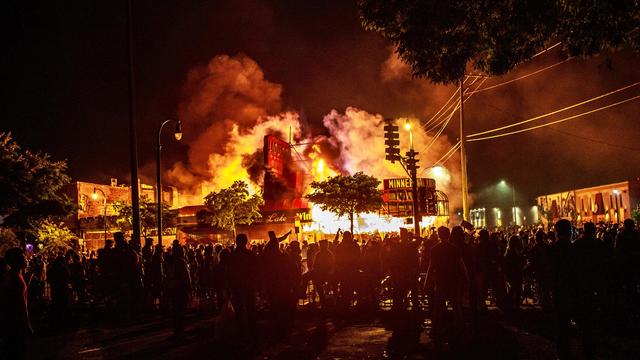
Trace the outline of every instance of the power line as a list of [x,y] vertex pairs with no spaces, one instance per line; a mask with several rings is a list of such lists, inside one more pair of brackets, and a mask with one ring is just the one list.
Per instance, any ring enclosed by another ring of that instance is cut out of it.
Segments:
[[562,44],[560,43],[562,42],[557,42],[549,47],[533,55],[529,60],[533,59],[539,56],[556,47]]
[[560,65],[572,59],[572,57],[566,59],[550,65],[532,72],[518,77],[510,80],[506,81],[484,88],[475,91],[472,93],[478,93],[490,90],[524,79],[537,74],[555,67]]
[[[430,125],[433,125],[434,123],[438,123],[438,120],[441,119],[444,114],[448,112],[450,108],[456,104],[456,102],[451,103],[457,94],[457,90],[455,90],[451,96],[439,110],[426,122],[422,125],[425,131],[430,131],[425,129]],[[475,78],[469,85],[470,86],[474,84],[479,78]],[[463,85],[470,77],[466,76],[463,81]]]
[[546,128],[546,130],[550,130],[580,139],[591,143],[595,142],[596,143],[602,144],[607,146],[619,148],[632,151],[640,152],[640,148],[637,148],[606,142],[598,139],[586,137],[561,130],[551,127]]
[[640,84],[640,82],[635,82],[635,83],[619,88],[589,99],[583,101],[560,109],[528,119],[520,121],[515,123],[492,129],[468,135],[466,137],[473,138],[482,135],[495,132],[517,126],[537,120],[546,117],[592,102],[628,89]]
[[451,148],[439,159],[430,166],[426,168],[423,169],[422,172],[423,173],[429,169],[434,167],[440,164],[444,164],[450,157],[454,155],[456,151],[460,148],[461,143],[459,141]]
[[[424,126],[425,132],[429,132],[435,129],[445,122],[448,121],[459,108],[460,106],[459,101],[451,103],[447,108],[437,119],[443,119],[433,123],[428,127]],[[486,80],[485,77],[476,87],[476,89],[480,87]],[[464,100],[465,103],[471,96],[466,92],[463,94],[467,97]],[[467,89],[475,83],[474,80]],[[458,95],[458,92],[456,91],[453,96]],[[446,115],[448,117],[442,117]],[[447,115],[444,114],[449,114]]]
[[[443,121],[443,124],[440,129],[434,136],[431,140],[429,144],[422,150],[419,152],[424,152],[428,150],[436,141],[441,134],[447,126],[450,121],[455,113],[458,108],[459,110],[460,105],[459,102],[451,112],[446,120],[447,121]],[[476,87],[476,89],[480,87],[487,79],[488,78],[484,78]],[[472,93],[469,93],[466,98],[463,99],[463,103],[467,101],[472,95]]]
[[640,98],[640,95],[639,95],[605,106],[598,108],[585,112],[547,123],[523,129],[513,131],[505,133],[494,135],[466,140],[470,142],[486,140],[502,137],[524,132],[529,131],[548,126],[567,121],[583,116],[587,115],[610,108],[616,106],[635,100]]

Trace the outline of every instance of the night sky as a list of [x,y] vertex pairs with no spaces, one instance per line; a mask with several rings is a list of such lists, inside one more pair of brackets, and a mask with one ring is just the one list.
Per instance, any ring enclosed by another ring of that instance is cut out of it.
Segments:
[[[434,86],[422,80],[381,81],[381,69],[391,53],[391,45],[378,34],[362,30],[354,1],[138,1],[134,2],[134,44],[139,160],[143,175],[152,175],[157,127],[164,119],[176,117],[188,71],[220,54],[245,54],[257,62],[270,82],[282,84],[284,109],[299,111],[311,129],[322,132],[321,118],[332,109],[342,110],[351,105],[388,116],[413,115],[428,119],[455,87]],[[21,145],[49,153],[56,159],[67,159],[73,179],[107,183],[111,176],[128,181],[128,120],[125,10],[124,1],[99,1],[57,2],[8,1],[3,2],[2,20],[3,32],[2,130],[11,131]],[[519,199],[575,187],[595,185],[640,176],[640,123],[637,118],[640,102],[634,102],[555,126],[497,140],[473,143],[468,146],[470,182],[476,194],[502,179],[515,184]],[[473,97],[466,108],[468,132],[475,132],[545,113],[640,80],[637,55],[622,53],[588,59],[575,59],[543,73]],[[498,83],[559,61],[562,55],[552,50],[506,76],[487,80],[486,85]],[[164,149],[166,163],[185,159],[187,144],[173,142]],[[640,94],[640,86],[591,106],[561,114],[566,116]],[[450,124],[446,132],[455,140],[456,125]]]

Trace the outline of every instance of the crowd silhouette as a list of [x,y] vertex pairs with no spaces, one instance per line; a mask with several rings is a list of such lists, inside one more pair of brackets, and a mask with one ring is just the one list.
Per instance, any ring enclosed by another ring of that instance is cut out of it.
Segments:
[[524,304],[537,305],[553,317],[558,358],[571,357],[570,336],[578,329],[585,358],[594,358],[597,348],[594,332],[597,327],[615,326],[639,320],[640,234],[632,219],[622,225],[585,223],[577,228],[566,220],[560,220],[545,230],[540,226],[471,230],[459,226],[430,228],[419,239],[402,229],[398,233],[354,235],[348,231],[338,231],[334,238],[311,243],[290,240],[290,232],[279,237],[271,231],[267,243],[252,244],[245,234],[237,234],[234,244],[181,244],[176,241],[166,249],[147,238],[142,246],[126,241],[124,233],[117,233],[96,253],[81,254],[72,250],[62,253],[26,254],[19,247],[8,250],[1,261],[2,281],[0,324],[7,358],[18,359],[25,353],[25,337],[32,333],[31,318],[54,322],[70,319],[74,312],[103,307],[124,319],[148,313],[166,313],[171,320],[175,340],[185,337],[185,314],[194,306],[207,315],[219,317],[216,338],[253,346],[259,336],[256,323],[259,315],[266,319],[274,341],[284,338],[292,329],[297,312],[304,306],[322,312],[375,312],[386,304],[392,304],[390,311],[407,314],[419,313],[433,321],[432,337],[437,347],[448,344],[454,348],[467,330],[476,328],[483,312],[494,307],[507,314],[517,313]]

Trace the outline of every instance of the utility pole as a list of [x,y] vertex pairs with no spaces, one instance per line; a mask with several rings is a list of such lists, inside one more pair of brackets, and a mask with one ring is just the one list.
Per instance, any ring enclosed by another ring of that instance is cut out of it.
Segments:
[[461,175],[462,200],[463,212],[463,218],[465,221],[469,221],[469,214],[468,191],[467,168],[467,162],[465,144],[466,140],[464,130],[464,113],[463,108],[464,98],[463,79],[461,78],[459,82],[460,108],[459,128],[460,132],[460,139]]
[[131,239],[132,243],[140,244],[140,218],[139,195],[138,168],[137,143],[136,132],[135,103],[134,71],[133,67],[132,10],[131,0],[127,0],[126,14],[127,26],[127,46],[128,68],[129,115],[130,159],[131,198],[132,210],[132,227],[133,231]]
[[516,185],[512,184],[512,210],[513,216],[514,226],[517,226],[517,211],[515,203],[515,186]]

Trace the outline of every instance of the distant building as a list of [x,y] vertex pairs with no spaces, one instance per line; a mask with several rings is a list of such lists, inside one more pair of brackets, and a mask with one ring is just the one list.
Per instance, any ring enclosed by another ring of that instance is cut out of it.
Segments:
[[552,194],[537,196],[536,201],[540,211],[542,223],[554,222],[560,219],[567,219],[579,223],[589,222],[620,223],[631,216],[631,211],[639,206],[640,196],[640,178],[637,179],[579,189],[569,190]]
[[[110,184],[101,184],[79,181],[74,182],[66,186],[65,191],[76,208],[66,221],[68,227],[82,239],[81,244],[88,250],[94,250],[104,246],[104,237],[105,205],[106,205],[107,238],[112,238],[111,234],[119,229],[116,225],[116,214],[113,208],[114,203],[121,202],[131,205],[131,187],[127,185],[118,185],[116,178],[111,180]],[[173,187],[163,186],[163,199],[172,209],[177,203],[177,190]],[[139,193],[141,198],[145,197],[156,203],[156,189],[155,185],[139,184]]]
[[499,207],[482,207],[470,209],[470,221],[474,226],[476,228],[490,228],[517,225],[518,226],[536,224],[539,222],[538,206],[533,206],[523,206],[507,207],[503,206]]

